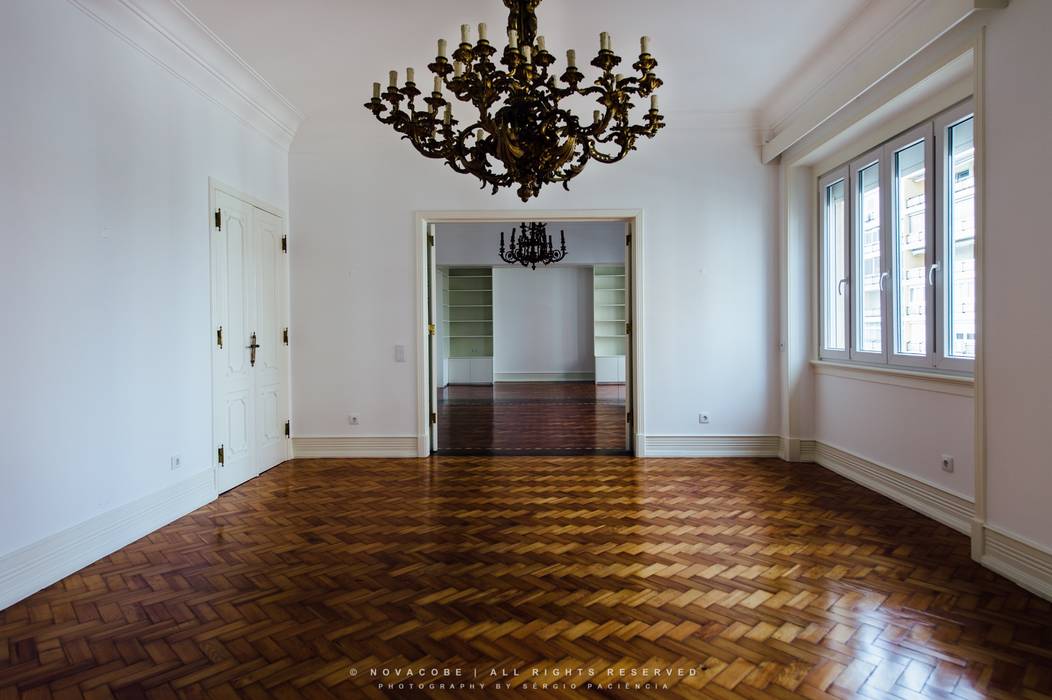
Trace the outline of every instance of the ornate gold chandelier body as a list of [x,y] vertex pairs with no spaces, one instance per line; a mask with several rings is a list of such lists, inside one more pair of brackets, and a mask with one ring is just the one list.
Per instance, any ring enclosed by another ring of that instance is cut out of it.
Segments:
[[[486,39],[486,26],[480,23],[478,42],[470,44],[470,25],[462,25],[460,46],[447,58],[445,40],[438,40],[438,55],[428,67],[434,75],[434,89],[418,108],[419,91],[412,68],[407,70],[406,83],[399,88],[397,71],[392,71],[386,92],[374,82],[372,99],[365,105],[381,123],[390,125],[426,157],[445,160],[456,172],[473,175],[496,194],[501,188],[518,186],[517,193],[524,202],[538,195],[543,185],[560,182],[569,190],[569,181],[580,173],[591,159],[608,164],[622,160],[634,147],[639,136],[653,137],[665,124],[654,93],[663,83],[653,72],[658,62],[648,53],[649,38],[641,38],[641,53],[632,67],[636,75],[626,76],[613,72],[622,60],[610,49],[610,37],[604,32],[600,37],[600,51],[590,63],[602,72],[591,85],[583,84],[585,77],[577,68],[575,51],[567,51],[567,69],[556,79],[555,57],[547,51],[543,37],[537,36],[536,8],[542,0],[503,0],[509,10],[508,41],[498,66],[493,59],[498,50]],[[584,121],[560,103],[574,95],[594,99],[597,105],[590,121]],[[475,119],[463,122],[455,118],[444,90],[459,102],[469,103],[478,113]],[[650,107],[637,125],[630,122],[633,98],[651,97]]]

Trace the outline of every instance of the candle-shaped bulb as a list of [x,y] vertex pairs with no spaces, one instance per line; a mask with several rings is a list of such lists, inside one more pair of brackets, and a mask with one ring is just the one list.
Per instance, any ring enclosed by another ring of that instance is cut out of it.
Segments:
[[461,43],[470,44],[470,30],[471,28],[469,24],[461,24]]
[[414,83],[415,74],[414,69],[410,67],[406,69],[406,79],[407,83]]
[[658,96],[656,93],[651,95],[651,110],[656,111],[658,110],[659,101],[658,100]]
[[439,57],[445,57],[447,48],[447,41],[444,39],[438,39],[437,44]]
[[378,82],[373,82],[373,99],[379,99],[381,92],[381,84]]
[[600,35],[600,50],[609,50],[610,41],[608,32],[602,32]]
[[444,120],[444,124],[448,125],[451,123],[452,115],[451,111],[451,107],[448,103],[445,108],[443,122]]
[[646,36],[641,36],[641,54],[649,54],[649,49],[650,37]]
[[532,58],[532,48],[528,45],[524,45],[522,48],[522,53],[526,62],[526,63],[530,63]]
[[619,86],[623,79],[623,75],[621,74],[616,74],[614,78],[614,86],[617,87]]
[[442,89],[442,78],[439,76],[435,76],[434,81],[434,93],[440,93]]
[[542,36],[538,36],[536,39],[536,44],[539,51],[546,51],[545,38]]
[[462,76],[463,70],[463,64],[457,60],[454,64],[454,75],[458,78]]
[[480,23],[478,26],[479,41],[486,41],[488,37],[487,23]]
[[509,30],[508,32],[509,46],[513,49],[518,49],[518,31],[514,30]]
[[394,70],[389,72],[389,83],[391,87],[397,87],[398,79],[398,72]]
[[567,60],[568,68],[576,68],[576,51],[573,49],[568,49],[567,52]]

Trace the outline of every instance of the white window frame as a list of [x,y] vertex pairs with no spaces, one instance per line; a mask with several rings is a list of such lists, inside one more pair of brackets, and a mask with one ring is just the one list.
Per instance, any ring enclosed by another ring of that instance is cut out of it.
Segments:
[[[888,255],[886,240],[887,208],[885,201],[888,195],[884,180],[883,150],[879,147],[853,160],[849,166],[849,256],[850,301],[849,322],[849,360],[872,364],[888,364],[887,286],[890,275],[887,267]],[[863,328],[861,320],[863,285],[863,259],[857,252],[861,250],[860,242],[862,231],[859,217],[861,213],[859,173],[875,164],[878,166],[878,182],[881,190],[880,217],[880,266],[878,281],[880,286],[881,352],[864,351],[859,347]]]
[[[933,137],[930,121],[899,136],[885,144],[883,158],[885,170],[882,186],[887,187],[887,216],[882,218],[882,223],[887,223],[885,248],[890,252],[886,267],[890,271],[887,300],[888,348],[889,365],[933,368],[935,339],[933,315],[936,311],[934,290],[937,285],[932,278],[932,267],[935,260],[934,240],[937,236],[934,215],[935,204],[934,187],[935,176],[932,169]],[[904,303],[899,297],[899,269],[900,261],[898,253],[899,233],[898,199],[895,185],[896,177],[896,157],[897,153],[923,140],[924,146],[925,178],[925,247],[924,282],[926,313],[925,351],[924,355],[899,353],[899,333],[898,312]]]
[[952,281],[952,276],[946,274],[943,263],[947,258],[946,249],[950,232],[946,225],[949,204],[947,186],[949,150],[949,128],[974,117],[974,102],[970,99],[936,116],[934,121],[935,169],[936,202],[935,257],[937,279],[935,305],[938,314],[935,326],[934,365],[938,369],[962,372],[974,372],[974,359],[949,356],[945,353],[948,346],[949,311],[946,306],[948,283]]
[[850,196],[851,183],[848,166],[843,166],[819,179],[819,224],[820,228],[819,249],[819,314],[821,319],[825,319],[825,308],[829,302],[826,296],[827,289],[825,285],[827,226],[827,189],[839,182],[843,182],[845,199],[841,224],[845,239],[843,264],[846,277],[838,281],[837,293],[845,297],[843,320],[845,331],[845,347],[841,349],[829,348],[825,347],[825,333],[820,324],[819,341],[819,355],[821,359],[849,360],[852,333],[851,320],[851,257]]
[[[948,209],[947,192],[949,129],[974,116],[974,101],[969,99],[931,118],[843,165],[818,178],[818,287],[817,352],[819,360],[834,360],[913,372],[924,370],[942,374],[969,375],[974,373],[975,359],[947,356],[948,334],[947,283],[953,280],[943,269],[949,233],[946,229]],[[895,154],[922,139],[925,145],[925,255],[926,355],[903,354],[897,351],[899,326],[895,319],[900,302],[897,277],[899,261],[896,253],[898,220],[894,188]],[[847,282],[843,285],[849,293],[846,315],[847,352],[824,348],[824,260],[826,188],[845,177],[848,188],[845,211],[847,238]],[[863,289],[862,271],[859,173],[875,163],[879,165],[881,278],[881,352],[864,351],[859,348],[862,332],[861,310]]]

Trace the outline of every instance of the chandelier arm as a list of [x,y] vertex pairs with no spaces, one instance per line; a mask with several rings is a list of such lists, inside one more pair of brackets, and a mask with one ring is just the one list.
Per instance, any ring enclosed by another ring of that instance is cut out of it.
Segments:
[[620,149],[618,153],[614,155],[608,155],[598,150],[594,142],[589,144],[590,157],[604,164],[611,164],[621,160],[631,151],[631,146],[624,142],[620,143]]

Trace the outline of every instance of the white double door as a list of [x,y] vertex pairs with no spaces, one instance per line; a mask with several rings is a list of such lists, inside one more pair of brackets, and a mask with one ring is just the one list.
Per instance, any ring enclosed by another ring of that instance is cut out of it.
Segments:
[[288,447],[286,428],[288,419],[287,257],[283,249],[284,219],[218,188],[214,189],[218,226],[213,226],[211,248],[212,283],[214,435],[217,491],[227,491],[287,459]]

